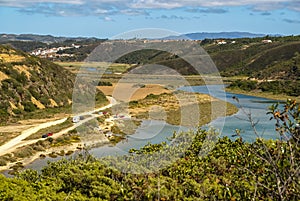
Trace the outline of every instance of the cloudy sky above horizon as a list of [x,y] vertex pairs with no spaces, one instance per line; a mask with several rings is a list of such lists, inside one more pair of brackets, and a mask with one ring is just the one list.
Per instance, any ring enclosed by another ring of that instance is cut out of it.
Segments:
[[187,1],[175,0],[171,1],[165,0],[130,0],[126,1],[120,0],[12,0],[0,0],[0,33],[12,33],[19,34],[24,33],[45,34],[49,34],[57,36],[92,36],[102,38],[110,38],[131,30],[155,28],[170,30],[179,33],[204,32],[241,31],[256,33],[292,35],[300,35],[300,0],[193,0],[185,0]]

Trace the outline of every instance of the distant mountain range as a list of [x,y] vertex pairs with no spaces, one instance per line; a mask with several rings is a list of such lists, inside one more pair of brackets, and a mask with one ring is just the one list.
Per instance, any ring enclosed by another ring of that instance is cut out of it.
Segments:
[[79,37],[57,37],[50,35],[45,35],[27,34],[22,34],[18,35],[14,34],[0,34],[0,42],[15,41],[37,42],[41,42],[50,44],[53,43],[60,43],[65,41],[68,40],[82,41],[88,39],[92,39],[97,40],[97,38]]
[[[0,34],[0,43],[11,41],[36,42],[41,42],[49,44],[54,43],[60,43],[64,42],[68,40],[76,41],[93,40],[99,40],[98,38],[92,37],[91,38],[85,37],[58,37],[50,35],[23,34],[18,35],[16,34]],[[258,34],[246,32],[217,32],[213,33],[207,32],[199,32],[195,33],[189,33],[176,36],[170,36],[160,39],[171,39],[175,40],[186,39],[194,40],[213,39],[224,38],[228,39],[241,38],[250,38],[263,37],[267,35],[268,34]],[[271,35],[274,36],[282,36],[277,34],[278,35]]]
[[[213,33],[205,32],[201,32],[197,33],[190,33],[184,34],[177,36],[169,36],[162,39],[175,39],[173,40],[180,39],[201,40],[206,39],[213,39],[224,38],[228,39],[241,38],[250,38],[263,37],[267,35],[268,34],[257,34],[246,32],[217,32]],[[280,35],[275,35],[278,36]],[[273,34],[272,36],[274,36]]]

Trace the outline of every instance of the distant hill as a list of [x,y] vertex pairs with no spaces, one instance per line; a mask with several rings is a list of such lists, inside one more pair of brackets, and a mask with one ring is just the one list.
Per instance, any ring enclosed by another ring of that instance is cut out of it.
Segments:
[[218,32],[212,33],[206,32],[202,32],[200,33],[190,33],[184,34],[177,36],[170,36],[163,38],[166,39],[175,39],[173,40],[182,39],[198,40],[211,39],[220,39],[222,38],[227,39],[246,38],[250,38],[263,37],[267,35],[265,34],[257,34],[246,32]]
[[[204,47],[209,54],[223,76],[230,76],[243,75],[259,79],[263,79],[267,80],[272,79],[293,80],[297,80],[300,75],[296,74],[295,66],[300,68],[299,56],[300,48],[300,37],[299,39],[291,42],[287,42],[275,41],[269,44],[265,44],[261,42],[251,43],[245,45],[241,44],[228,44],[228,48],[226,45],[220,46],[214,45],[216,46],[209,45]],[[295,73],[290,73],[293,71]]]
[[[245,75],[250,77],[254,77],[258,79],[296,79],[296,76],[292,76],[288,69],[292,68],[294,64],[296,54],[300,52],[300,36],[273,37],[265,36],[267,37],[255,38],[246,38],[234,39],[235,43],[232,43],[232,39],[225,39],[226,44],[218,45],[214,39],[203,40],[200,45],[203,47],[214,62],[216,66],[223,76],[228,76]],[[181,58],[175,55],[169,53],[156,50],[142,50],[125,55],[118,59],[117,62],[122,63],[137,64],[137,66],[144,64],[157,64],[167,66],[184,75],[196,74],[197,73],[193,67]],[[271,42],[266,44],[262,41],[268,38]],[[204,68],[206,72],[210,73],[209,69]],[[281,68],[280,65],[286,67]],[[131,67],[135,68],[136,66]]]
[[[269,91],[276,93],[284,93],[293,96],[300,96],[300,36],[288,36],[280,37],[264,36],[266,37],[254,38],[246,38],[224,39],[224,43],[219,44],[213,39],[206,39],[202,41],[200,45],[204,48],[215,64],[222,76],[228,77],[235,76],[245,76],[252,80],[256,80],[257,84],[250,83],[251,87],[242,87],[249,89]],[[116,61],[122,63],[138,64],[130,69],[131,70],[143,64],[156,64],[170,67],[183,75],[189,75],[197,73],[194,68],[178,56],[165,52],[154,50],[143,50],[125,55]],[[238,82],[237,85],[244,85],[244,83]],[[208,69],[203,68],[206,72],[210,73]]]
[[271,92],[275,94],[284,94],[297,97],[300,96],[300,36],[289,36],[287,37],[272,37],[268,39],[273,42],[266,43],[262,42],[262,37],[260,40],[256,39],[251,40],[245,39],[238,40],[233,44],[231,43],[223,45],[209,44],[204,45],[204,47],[209,54],[223,76],[229,77],[234,76],[245,76],[249,78],[248,80],[238,80],[230,85],[231,88],[238,88],[247,91],[262,91]]
[[[9,34],[0,34],[0,45],[8,45],[12,47],[29,53],[36,50],[48,50],[52,48],[67,47],[72,47],[67,49],[56,52],[59,54],[49,58],[52,61],[82,61],[100,44],[108,39],[100,39],[92,37],[93,38],[79,37],[57,37],[49,35],[22,34],[21,35]],[[74,45],[78,46],[80,48],[76,48],[72,45]],[[62,55],[73,55],[71,56],[60,56]]]
[[[88,39],[87,37],[57,37],[50,35],[45,35],[27,34],[19,34],[21,35],[13,34],[0,34],[0,42],[14,41],[33,42],[40,42],[49,44],[54,43],[60,43],[69,40],[80,41]],[[97,38],[88,38],[90,39],[97,40]]]
[[[62,67],[51,62],[45,59],[41,59],[37,57],[29,55],[19,50],[14,49],[8,46],[4,46],[0,45],[0,119],[1,125],[11,121],[15,117],[21,118],[26,114],[49,108],[59,108],[71,105],[75,76],[67,70]],[[105,100],[103,93],[102,95],[103,100]]]
[[[189,63],[184,59],[172,54],[168,52],[150,49],[144,49],[146,50],[135,51],[123,56],[119,58],[114,62],[119,63],[137,64],[127,70],[139,74],[158,74],[156,73],[163,74],[171,74],[175,72],[179,73],[183,75],[196,75],[200,73],[198,72],[205,74],[210,73],[214,73],[215,69],[210,68],[210,65],[203,65],[199,64],[198,68],[196,69]],[[137,67],[145,65],[149,65],[147,64],[152,64],[142,70]],[[194,56],[196,61],[198,61],[198,55],[189,56],[192,61]],[[167,71],[163,70],[166,66],[168,69]]]

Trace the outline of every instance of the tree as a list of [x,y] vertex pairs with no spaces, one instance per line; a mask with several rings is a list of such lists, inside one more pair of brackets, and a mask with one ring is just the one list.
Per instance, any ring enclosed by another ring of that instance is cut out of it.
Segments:
[[[250,151],[255,157],[249,158],[255,163],[265,163],[264,174],[260,176],[255,172],[253,168],[244,168],[256,178],[257,185],[265,189],[265,192],[275,199],[278,200],[300,200],[300,191],[299,193],[300,185],[299,181],[300,175],[300,149],[299,145],[300,129],[299,125],[300,123],[300,106],[293,100],[289,100],[283,105],[275,104],[270,107],[268,114],[272,115],[270,119],[275,119],[276,121],[275,127],[280,136],[280,140],[274,141],[269,141],[263,140],[258,132],[257,133],[256,126],[257,122],[253,120],[251,113],[246,112],[242,107],[242,110],[247,116],[255,135],[258,140],[246,151]],[[240,133],[235,134],[243,138]],[[239,104],[239,101],[236,97],[235,99]]]

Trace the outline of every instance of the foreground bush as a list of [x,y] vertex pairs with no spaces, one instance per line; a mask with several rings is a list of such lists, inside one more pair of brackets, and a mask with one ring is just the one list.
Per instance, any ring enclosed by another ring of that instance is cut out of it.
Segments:
[[[16,178],[10,179],[0,175],[0,200],[300,200],[299,174],[300,158],[298,125],[300,114],[299,106],[294,101],[289,101],[284,107],[272,106],[270,112],[277,121],[276,126],[282,140],[263,140],[259,138],[253,143],[247,143],[243,141],[241,136],[234,141],[226,137],[220,138],[208,155],[200,156],[199,153],[209,132],[198,129],[195,133],[189,132],[189,136],[193,134],[194,138],[192,143],[182,156],[170,165],[156,171],[138,175],[134,174],[124,173],[110,167],[105,166],[103,162],[94,158],[86,152],[70,160],[63,160],[49,164],[39,173],[33,170],[27,170],[21,173]],[[132,150],[128,157],[145,156],[161,151],[167,143],[162,143],[158,145],[148,145],[140,150]]]

